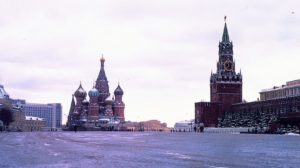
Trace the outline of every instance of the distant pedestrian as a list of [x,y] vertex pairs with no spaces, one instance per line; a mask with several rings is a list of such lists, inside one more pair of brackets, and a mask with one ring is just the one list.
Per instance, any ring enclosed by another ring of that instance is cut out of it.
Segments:
[[77,126],[75,124],[74,128],[75,134],[77,131]]

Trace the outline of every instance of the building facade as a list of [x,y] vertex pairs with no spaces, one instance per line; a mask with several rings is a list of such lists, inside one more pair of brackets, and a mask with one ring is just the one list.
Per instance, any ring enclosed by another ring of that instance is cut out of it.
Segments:
[[149,121],[133,122],[129,122],[131,121],[122,124],[119,128],[119,130],[126,131],[170,131],[170,129],[168,128],[166,123],[162,123],[158,120],[147,120]]
[[46,123],[46,128],[52,130],[50,129],[54,129],[61,128],[62,122],[62,107],[60,103],[45,104],[31,103],[24,103],[26,104],[22,104],[22,108],[25,113],[26,116],[30,116],[37,117],[45,119]]
[[43,131],[46,127],[46,120],[43,118],[36,117],[32,116],[25,116],[25,122],[23,127],[23,131]]
[[175,123],[174,126],[173,130],[171,131],[178,132],[193,132],[194,130],[195,124],[194,120],[183,120],[185,121],[180,121]]
[[[92,88],[88,93],[82,87],[81,82],[78,88],[73,95],[72,98],[70,109],[68,117],[67,125],[70,129],[75,126],[79,126],[83,128],[87,129],[95,127],[99,123],[101,119],[109,119],[109,123],[121,122],[125,122],[125,117],[124,113],[125,105],[122,98],[124,93],[122,89],[119,84],[114,91],[114,97],[111,97],[109,90],[109,86],[104,67],[105,60],[103,55],[100,60],[100,70],[95,84]],[[89,96],[89,100],[87,100],[87,95]]]
[[260,100],[264,101],[265,100],[269,100],[283,98],[296,96],[300,96],[300,79],[297,80],[285,82],[287,83],[284,85],[279,86],[275,86],[272,88],[267,89],[263,89],[260,93]]

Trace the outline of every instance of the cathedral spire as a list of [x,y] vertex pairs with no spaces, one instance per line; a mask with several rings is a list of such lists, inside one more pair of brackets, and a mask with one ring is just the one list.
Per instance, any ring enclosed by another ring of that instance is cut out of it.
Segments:
[[73,120],[73,115],[75,114],[73,114],[75,110],[75,104],[74,95],[73,93],[72,98],[69,111],[67,123],[66,125],[69,127],[73,126],[71,125],[74,124],[72,120]]
[[230,42],[229,35],[227,28],[226,19],[226,15],[224,18],[225,23],[222,37],[222,43],[229,43]]
[[[227,26],[226,19],[226,15],[224,18],[225,23],[223,31],[222,40],[223,41],[219,42],[219,52],[220,58],[224,56],[230,56],[231,61],[234,61],[232,60],[233,50],[233,46],[231,41],[230,40],[228,31]],[[221,66],[224,64],[219,65]]]
[[99,101],[100,102],[104,102],[106,98],[110,95],[109,90],[108,82],[104,68],[104,64],[105,60],[103,56],[103,53],[100,60],[101,64],[100,70],[96,81],[96,86],[95,86],[98,91],[100,92]]
[[74,95],[73,93],[72,98],[69,112],[69,116],[71,116],[74,111],[75,107],[75,104]]
[[102,53],[100,60],[101,64],[100,71],[98,77],[96,81],[96,88],[98,84],[97,82],[100,80],[107,80],[107,78],[105,73],[104,66],[105,59]]
[[102,69],[104,67],[105,57],[104,59],[103,55],[102,53],[100,60]]

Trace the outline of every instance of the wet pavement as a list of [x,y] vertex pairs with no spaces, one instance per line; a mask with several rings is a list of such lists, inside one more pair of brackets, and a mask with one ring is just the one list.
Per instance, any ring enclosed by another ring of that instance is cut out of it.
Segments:
[[107,167],[111,168],[128,167],[141,167],[139,168],[154,167],[208,167],[212,168],[219,167],[270,167],[274,168],[279,167],[300,167],[300,136],[276,135],[251,135],[243,134],[181,133],[139,132],[37,132],[28,132],[14,133],[0,133],[0,167],[23,167],[27,168],[31,167],[46,168],[58,167],[62,168],[75,167]]

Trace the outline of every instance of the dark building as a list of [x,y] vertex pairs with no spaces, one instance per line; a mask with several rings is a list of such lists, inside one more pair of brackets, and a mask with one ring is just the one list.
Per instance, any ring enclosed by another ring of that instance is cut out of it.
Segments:
[[5,90],[3,85],[0,85],[0,124],[2,128],[0,128],[0,130],[17,131],[33,131],[42,130],[45,126],[45,120],[39,119],[36,117],[29,116],[25,116],[26,112],[24,111],[23,106],[25,103],[26,105],[25,100],[15,99],[11,99]]
[[257,101],[246,103],[241,103],[233,104],[230,109],[225,112],[225,113],[219,121],[219,127],[254,127],[259,130],[274,132],[299,132],[300,128],[300,96],[291,96],[293,97],[288,96],[288,97],[272,99],[269,100]]
[[[90,128],[94,127],[101,121],[109,121],[110,123],[123,122],[125,121],[124,111],[125,105],[122,99],[124,93],[122,89],[118,83],[118,85],[114,92],[114,97],[110,96],[108,81],[105,73],[104,66],[105,58],[104,60],[103,55],[100,60],[101,64],[100,71],[95,84],[93,87],[88,93],[85,91],[80,82],[79,88],[75,92],[72,97],[70,109],[68,117],[67,126],[70,128],[76,125],[81,126],[85,128]],[[89,102],[86,98],[88,94],[89,98]]]
[[[299,131],[300,125],[300,90],[298,91],[296,86],[298,80],[290,82],[287,86],[282,86],[279,90],[277,86],[270,90],[263,90],[260,95],[264,97],[263,101],[258,101],[246,103],[247,102],[242,102],[242,74],[235,71],[235,63],[233,60],[233,46],[231,41],[230,41],[226,23],[225,23],[222,40],[219,44],[219,59],[217,65],[217,72],[211,74],[210,81],[210,86],[211,102],[195,102],[195,124],[199,126],[202,122],[205,127],[253,127],[266,130],[273,132],[280,131]],[[267,96],[271,97],[270,99],[264,98]]]

